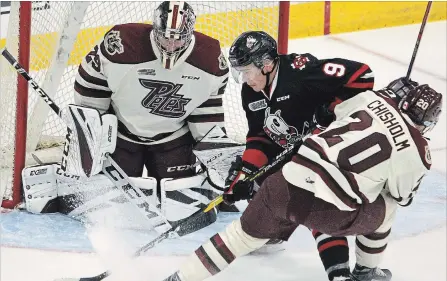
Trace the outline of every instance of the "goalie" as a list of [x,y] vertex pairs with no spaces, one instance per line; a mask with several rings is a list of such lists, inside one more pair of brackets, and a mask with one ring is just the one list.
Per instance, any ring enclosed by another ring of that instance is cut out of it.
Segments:
[[[214,195],[211,188],[203,185],[205,175],[196,173],[195,165],[196,158],[191,149],[214,126],[224,127],[224,115],[222,99],[228,79],[228,67],[218,40],[194,31],[196,17],[191,6],[185,2],[166,2],[160,4],[153,14],[153,24],[130,23],[115,26],[106,33],[104,37],[85,57],[80,64],[74,85],[75,104],[68,108],[64,117],[72,131],[81,130],[72,134],[91,134],[101,130],[100,142],[94,145],[95,149],[80,151],[76,154],[82,169],[65,158],[61,166],[67,164],[69,170],[82,175],[94,174],[101,171],[103,153],[113,153],[112,157],[123,170],[148,196],[152,196],[155,203],[159,200],[168,220],[179,220],[185,218],[207,204]],[[199,229],[215,221],[216,215],[212,213]],[[76,207],[71,202],[65,205],[65,213],[72,213]],[[98,175],[90,177],[89,181],[108,180]],[[91,166],[86,172],[84,163],[91,161]],[[141,179],[145,167],[149,178]],[[164,202],[173,208],[167,210]],[[41,203],[38,208],[46,208]],[[183,208],[177,206],[182,204],[188,211]],[[67,142],[71,141],[69,132]],[[77,153],[66,149],[70,153]]]

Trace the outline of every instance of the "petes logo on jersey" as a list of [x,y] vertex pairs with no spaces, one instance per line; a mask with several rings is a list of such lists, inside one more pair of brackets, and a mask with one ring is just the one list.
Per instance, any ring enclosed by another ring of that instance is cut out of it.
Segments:
[[124,52],[124,48],[120,36],[120,31],[117,31],[113,30],[106,34],[106,35],[104,39],[104,46],[106,50],[106,51],[109,55],[113,55],[117,53],[121,54]]
[[267,108],[267,104],[265,100],[266,99],[261,99],[263,100],[260,100],[250,103],[248,106],[251,111],[256,111]]
[[185,106],[192,100],[176,93],[182,88],[183,84],[175,84],[170,82],[164,81],[153,80],[143,79],[139,79],[141,85],[151,91],[148,94],[141,102],[142,106],[149,109],[150,113],[161,116],[171,118],[179,118],[186,114]]

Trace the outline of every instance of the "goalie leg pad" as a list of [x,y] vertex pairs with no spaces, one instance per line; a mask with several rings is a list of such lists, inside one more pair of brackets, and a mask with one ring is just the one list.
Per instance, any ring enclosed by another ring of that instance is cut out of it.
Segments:
[[27,167],[22,170],[22,183],[26,211],[33,213],[48,213],[57,212],[58,208],[57,199],[58,195],[57,191],[56,172],[58,168],[56,164],[51,164],[47,165],[43,165],[39,166]]
[[[168,221],[172,222],[173,226],[177,225],[186,220],[194,214],[203,210],[218,194],[214,192],[214,188],[210,186],[206,180],[206,175],[203,173],[190,177],[176,179],[166,178],[162,179],[160,183],[161,194],[160,198],[161,206],[161,214],[165,216]],[[190,233],[201,229],[213,223],[216,219],[216,213],[214,210],[204,214],[189,224],[188,230],[183,231],[182,234]]]
[[[24,168],[22,172],[22,177],[25,205],[26,210],[32,213],[47,213],[60,212],[80,221],[112,227],[151,230],[155,227],[145,218],[141,216],[124,196],[105,175],[99,174],[86,179],[82,179],[78,176],[63,172],[57,164],[51,164]],[[159,201],[156,194],[157,182],[155,178],[130,178],[133,184],[139,187],[147,197],[148,201],[155,206],[159,206]]]
[[108,153],[113,153],[116,147],[117,129],[117,120],[116,116],[109,114],[101,115],[97,109],[74,105],[70,105],[62,111],[62,118],[67,125],[67,133],[63,156],[61,164],[61,168],[65,172],[83,177],[89,177],[99,173],[102,169],[104,157]]
[[[87,222],[91,224],[100,225],[105,227],[118,228],[152,230],[155,226],[135,208],[134,203],[129,201],[123,194],[105,175],[100,174],[91,177],[86,181],[76,183],[76,185],[72,184],[60,185],[59,187],[60,207],[61,211],[76,219]],[[131,182],[142,190],[149,204],[153,206],[158,206],[159,202],[156,194],[157,182],[155,178],[128,178]]]

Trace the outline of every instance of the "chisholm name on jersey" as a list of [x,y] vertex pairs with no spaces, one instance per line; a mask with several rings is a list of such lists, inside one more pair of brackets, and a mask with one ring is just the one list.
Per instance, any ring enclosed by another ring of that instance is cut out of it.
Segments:
[[367,107],[372,110],[375,115],[379,117],[379,118],[388,129],[390,134],[392,135],[393,141],[396,148],[397,146],[397,152],[411,146],[409,142],[408,137],[399,121],[401,120],[401,118],[397,119],[394,115],[389,109],[387,103],[386,105],[380,100],[376,100],[367,105]]

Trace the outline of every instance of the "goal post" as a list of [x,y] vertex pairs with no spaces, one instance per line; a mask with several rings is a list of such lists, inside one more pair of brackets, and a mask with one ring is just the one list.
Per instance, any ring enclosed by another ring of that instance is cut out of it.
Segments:
[[[16,2],[12,0],[5,45],[37,82],[55,101],[60,107],[64,107],[73,101],[73,85],[78,66],[81,60],[113,25],[132,22],[151,23],[153,12],[161,2],[84,2],[70,1],[62,2],[40,1],[33,2],[25,1]],[[13,208],[21,202],[21,172],[25,166],[36,164],[34,155],[44,161],[59,161],[66,127],[28,85],[26,81],[12,69],[4,59],[0,57],[0,192],[3,208]],[[277,38],[279,53],[287,53],[289,17],[289,1],[253,2],[221,2],[217,1],[201,2],[193,1],[188,3],[193,7],[197,17],[196,30],[219,40],[224,53],[228,55],[229,46],[241,32],[251,30],[263,30]],[[240,86],[230,78],[224,98],[226,126],[229,136],[239,141],[244,141],[247,128],[245,116],[241,106]]]
[[[5,85],[9,78],[12,83],[16,82],[16,103],[3,101],[4,92],[0,92],[0,120],[6,120],[6,114],[14,114],[11,110],[6,110],[6,107],[15,107],[15,127],[10,124],[2,124],[0,127],[0,143],[9,141],[8,145],[0,151],[4,158],[2,162],[9,162],[10,167],[6,168],[0,167],[0,183],[2,194],[11,193],[9,197],[4,196],[1,207],[8,208],[13,208],[21,201],[21,172],[25,164],[26,142],[27,119],[28,97],[28,85],[27,81],[18,75],[11,77],[4,76],[3,68],[7,64],[3,61],[0,65],[3,69],[0,73],[2,77],[1,85]],[[11,46],[17,42],[16,54],[19,62],[24,66],[25,70],[29,71],[29,66],[30,48],[19,48],[19,46],[30,46],[31,25],[25,25],[17,30],[16,42],[10,42]],[[19,5],[12,6],[10,12],[16,14],[24,21],[31,22],[31,2],[22,1]],[[11,136],[14,140],[14,143],[8,140]],[[0,90],[4,91],[4,86]],[[12,155],[9,155],[12,149]],[[6,189],[11,188],[11,191]]]

